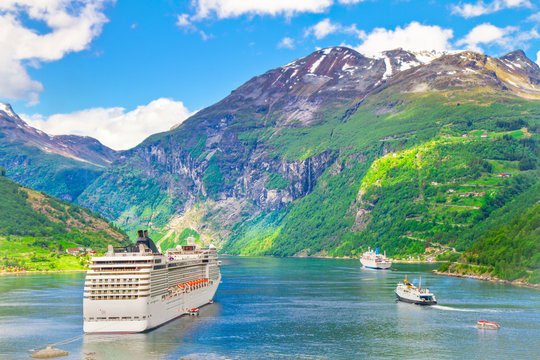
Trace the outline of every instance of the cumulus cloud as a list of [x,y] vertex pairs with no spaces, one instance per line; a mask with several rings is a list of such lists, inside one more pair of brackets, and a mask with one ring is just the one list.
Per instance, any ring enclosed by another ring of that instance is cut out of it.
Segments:
[[[26,68],[30,64],[37,67],[40,62],[59,60],[68,53],[80,51],[86,49],[91,41],[100,34],[103,26],[108,21],[102,10],[107,2],[112,4],[115,0],[50,0],[44,1],[22,0],[2,0],[0,4],[0,96],[12,99],[27,99],[31,105],[37,103],[39,99],[39,94],[43,89],[42,84],[30,78]],[[25,24],[25,18],[45,25],[48,31],[43,33],[31,28]]]
[[536,63],[540,66],[540,51],[538,51],[536,55],[537,57]]
[[304,31],[304,36],[307,37],[312,35],[319,40],[331,34],[336,33],[344,33],[353,35],[362,38],[365,36],[365,32],[357,28],[356,23],[349,26],[343,26],[342,24],[333,22],[328,18],[322,20],[316,24],[309,27]]
[[322,39],[328,35],[333,33],[340,29],[341,25],[332,23],[329,18],[325,18],[327,19],[322,20],[316,24],[306,29],[304,35],[305,36],[313,35],[318,39]]
[[288,37],[284,37],[278,44],[277,46],[278,48],[282,48],[293,49],[295,45],[294,46],[294,41],[292,38]]
[[95,137],[104,144],[114,149],[120,150],[132,148],[152,134],[168,130],[173,126],[179,124],[192,115],[182,102],[164,98],[151,101],[148,105],[138,106],[135,110],[129,111],[122,107],[102,108],[93,108],[65,114],[57,114],[47,117],[38,114],[30,115],[21,114],[21,118],[30,125],[52,135],[72,134]]
[[268,15],[275,16],[279,15],[292,16],[301,13],[319,13],[325,11],[333,4],[333,0],[297,0],[293,1],[289,0],[255,1],[236,0],[192,0],[196,10],[195,19],[202,19],[210,17],[212,14],[221,19],[228,18],[232,18],[247,14],[252,15]]
[[540,23],[540,12],[538,12],[536,13],[531,15],[525,20],[532,22],[536,22]]
[[362,54],[373,55],[383,51],[397,48],[401,48],[412,51],[429,50],[447,50],[451,49],[450,39],[453,37],[453,30],[449,29],[445,29],[438,26],[423,25],[417,22],[412,22],[404,28],[399,26],[394,29],[376,28],[371,32],[361,37],[364,41],[359,45],[354,48]]
[[495,26],[489,23],[484,23],[475,27],[464,37],[456,42],[456,46],[463,46],[468,49],[479,52],[483,52],[481,45],[491,46],[496,45],[505,50],[513,50],[519,47],[526,48],[528,47],[528,41],[540,38],[540,34],[534,29],[527,31],[519,31],[519,28],[512,26],[508,26],[503,28]]
[[184,14],[186,13],[177,15],[177,19],[176,24],[178,27],[191,27],[192,25],[191,21],[190,20],[189,14]]
[[481,0],[480,0],[475,3],[461,3],[457,5],[452,6],[452,13],[459,15],[463,17],[468,18],[489,14],[505,9],[509,8],[524,7],[532,7],[532,6],[529,0],[494,0],[488,4]]

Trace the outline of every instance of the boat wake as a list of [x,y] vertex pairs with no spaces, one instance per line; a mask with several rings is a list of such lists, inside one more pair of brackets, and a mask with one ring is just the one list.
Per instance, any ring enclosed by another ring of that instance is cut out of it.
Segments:
[[490,309],[475,309],[457,308],[448,306],[440,305],[434,305],[430,307],[433,308],[446,311],[451,311],[470,312],[499,312],[498,310]]

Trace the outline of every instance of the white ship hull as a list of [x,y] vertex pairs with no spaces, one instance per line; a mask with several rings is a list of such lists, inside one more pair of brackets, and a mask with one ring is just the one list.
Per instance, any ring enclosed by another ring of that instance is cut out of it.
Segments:
[[391,261],[377,261],[370,259],[361,258],[360,261],[364,267],[374,269],[387,269],[391,267],[392,263]]
[[130,333],[147,331],[183,315],[212,301],[221,280],[216,247],[200,248],[193,244],[167,250],[165,255],[160,253],[145,232],[139,231],[139,238],[136,245],[117,249],[110,248],[104,256],[92,258],[85,282],[83,305],[84,333]]
[[[154,300],[146,300],[149,298],[141,298],[133,300],[95,300],[83,299],[84,318],[96,317],[114,318],[118,316],[119,320],[113,320],[85,321],[83,327],[84,333],[132,333],[143,332],[160,326],[183,315],[188,314],[191,309],[201,307],[211,302],[217,290],[221,277],[221,275],[218,280],[206,287],[165,300],[160,299]],[[122,320],[122,318],[132,318],[129,320]],[[132,320],[138,318],[140,320]]]

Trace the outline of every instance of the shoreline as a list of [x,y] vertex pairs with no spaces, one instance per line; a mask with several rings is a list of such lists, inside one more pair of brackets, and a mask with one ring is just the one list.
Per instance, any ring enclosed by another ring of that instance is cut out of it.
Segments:
[[513,281],[505,280],[485,275],[480,276],[478,275],[461,274],[457,273],[441,272],[437,270],[432,270],[433,273],[437,275],[447,276],[451,277],[466,278],[477,280],[490,282],[507,284],[522,287],[526,287],[535,289],[540,290],[540,284],[532,284],[521,281]]
[[[304,259],[308,258],[319,259],[328,259],[351,260],[358,260],[361,258],[359,257],[345,256],[337,257],[322,255],[317,255],[301,256],[297,255],[287,256],[260,255],[225,254],[220,254],[221,256],[228,257],[246,257],[259,258],[257,257],[266,258],[264,257],[273,258],[300,258]],[[445,261],[412,260],[398,260],[392,259],[392,263],[407,263],[414,264],[412,263],[427,264],[435,264],[447,262]]]
[[79,269],[81,270],[52,270],[48,271],[40,270],[31,271],[25,270],[27,271],[13,272],[0,272],[0,276],[21,275],[43,274],[62,273],[76,273],[85,272],[88,270],[84,269]]

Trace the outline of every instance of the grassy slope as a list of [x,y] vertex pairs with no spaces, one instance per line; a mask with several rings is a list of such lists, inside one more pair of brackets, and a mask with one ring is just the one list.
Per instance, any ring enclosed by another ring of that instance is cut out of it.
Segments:
[[[39,191],[43,191],[54,196],[71,201],[75,200],[85,189],[91,183],[103,173],[104,169],[95,165],[71,159],[55,154],[47,153],[35,147],[26,146],[19,143],[4,143],[0,142],[0,153],[1,165],[7,169],[7,176],[16,181]],[[12,169],[11,167],[12,163],[20,164]]]
[[0,175],[0,266],[17,266],[36,270],[45,269],[73,269],[82,268],[82,261],[70,255],[66,255],[64,249],[71,247],[91,247],[95,250],[104,250],[108,244],[119,245],[126,241],[126,236],[122,231],[111,226],[105,218],[88,210],[33,190],[24,187]]
[[[334,114],[325,122],[308,129],[300,128],[283,129],[280,137],[272,137],[271,142],[276,150],[276,155],[292,159],[300,159],[328,150],[340,150],[339,166],[329,169],[319,180],[313,192],[279,213],[265,214],[237,227],[235,234],[225,248],[226,252],[284,255],[293,255],[307,248],[307,254],[326,252],[335,255],[353,255],[367,245],[382,245],[392,254],[421,252],[433,241],[457,246],[463,250],[471,246],[475,240],[470,236],[480,227],[484,231],[496,225],[488,222],[491,213],[531,186],[537,175],[529,172],[519,173],[519,161],[526,158],[536,164],[538,160],[536,145],[537,134],[530,134],[537,128],[540,115],[540,104],[486,91],[475,90],[439,93],[426,95],[382,93],[367,100],[351,118],[344,122],[340,114]],[[351,232],[355,208],[352,204],[357,207],[365,206],[369,212],[369,222],[364,232]],[[384,148],[402,152],[398,158],[388,157],[383,158],[389,169],[383,174],[368,170],[373,161],[380,156]],[[356,203],[355,199],[361,186],[369,189],[364,203]],[[400,103],[384,115],[375,115],[374,111],[391,103]],[[466,192],[488,192],[488,196],[459,197]],[[510,172],[518,175],[509,180],[495,176],[500,172]],[[526,124],[530,128],[522,131],[507,125],[513,123]],[[465,133],[477,135],[472,139],[460,137]],[[490,135],[487,139],[479,137],[485,130]],[[423,157],[418,165],[416,155]],[[422,242],[409,237],[426,239]]]

